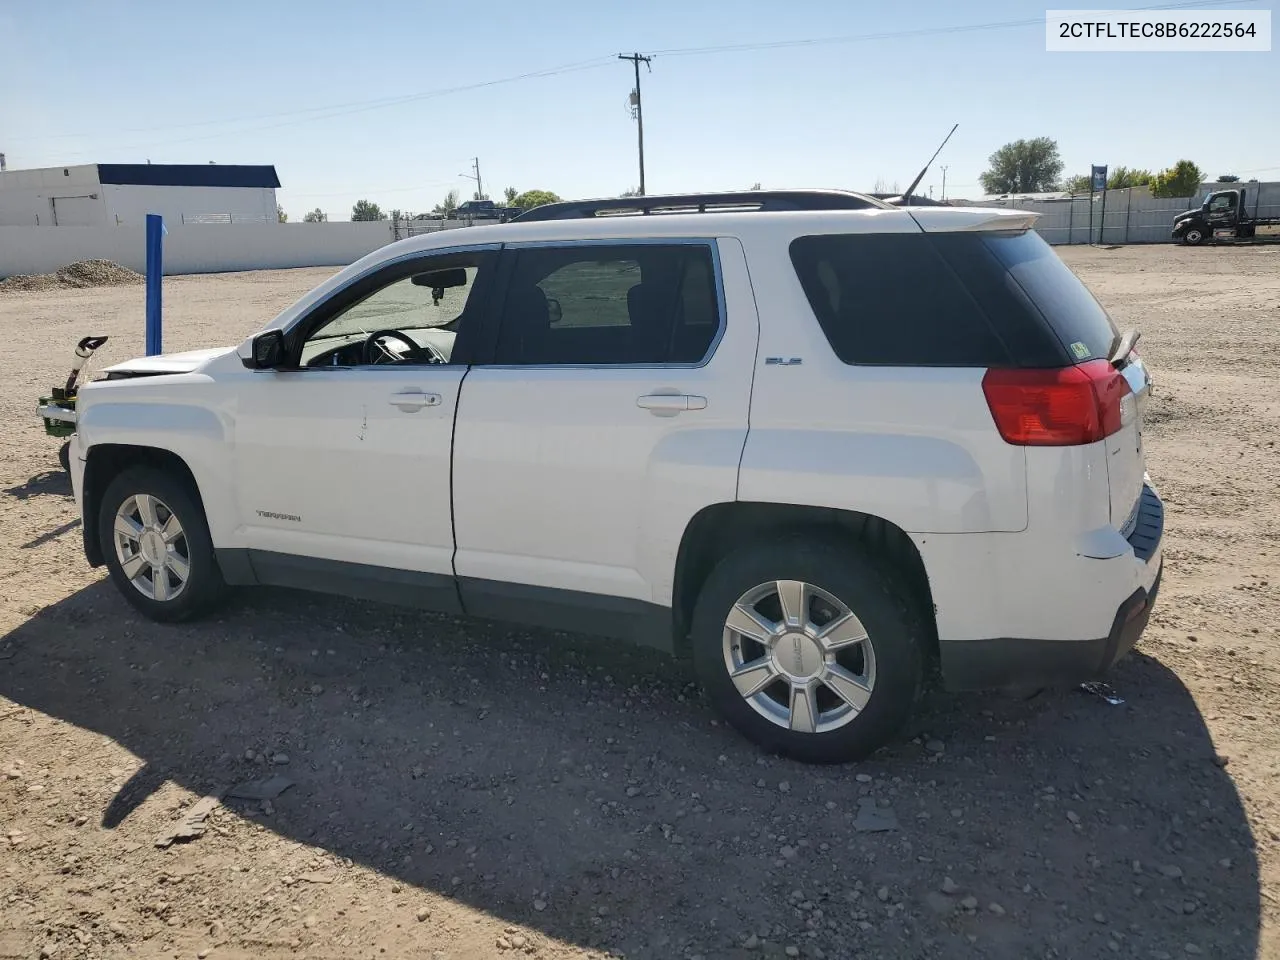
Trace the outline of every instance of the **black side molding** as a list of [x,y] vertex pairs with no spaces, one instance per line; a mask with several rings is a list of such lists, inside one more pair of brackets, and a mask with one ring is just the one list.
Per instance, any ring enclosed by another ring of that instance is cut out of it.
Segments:
[[616,638],[673,653],[673,616],[670,608],[643,601],[560,589],[461,577],[458,586],[464,609],[468,615],[550,629]]
[[220,549],[215,552],[226,582],[237,585],[260,585],[281,586],[424,609],[442,613],[459,614],[463,612],[454,578],[448,575],[419,572],[250,549]]
[[390,568],[265,551],[239,548],[215,551],[224,578],[229,584],[280,586],[424,609],[447,614],[474,616],[520,625],[620,639],[669,652],[675,651],[673,613],[669,607],[636,600],[575,591]]

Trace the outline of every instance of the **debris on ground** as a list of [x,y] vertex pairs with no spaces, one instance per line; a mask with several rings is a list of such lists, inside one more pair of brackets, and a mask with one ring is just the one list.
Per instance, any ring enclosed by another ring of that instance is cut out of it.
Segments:
[[224,794],[228,798],[261,801],[268,801],[276,798],[286,790],[293,786],[295,782],[287,777],[280,775],[274,775],[269,777],[243,782],[232,787]]
[[1099,697],[1111,705],[1123,705],[1126,701],[1117,695],[1109,684],[1101,681],[1091,681],[1080,684],[1079,691]]
[[169,829],[154,842],[158,848],[167,848],[175,842],[183,842],[201,837],[206,831],[208,817],[219,805],[221,798],[221,792],[203,797],[188,809],[184,818]]
[[32,292],[57,289],[71,289],[138,284],[146,282],[143,275],[112,261],[103,259],[89,259],[69,264],[50,274],[16,275],[0,280],[0,292]]
[[859,811],[853,822],[854,829],[860,832],[885,832],[898,830],[899,826],[895,811],[890,807],[879,807],[873,798],[861,798],[859,802]]

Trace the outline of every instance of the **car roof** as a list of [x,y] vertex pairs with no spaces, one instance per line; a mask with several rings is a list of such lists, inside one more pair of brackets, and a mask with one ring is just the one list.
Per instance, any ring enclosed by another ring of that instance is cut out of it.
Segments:
[[851,232],[859,233],[946,232],[982,229],[1026,229],[1037,215],[1017,209],[970,207],[888,208],[882,209],[759,212],[755,211],[627,215],[510,223],[438,231],[401,240],[376,250],[370,257],[378,259],[398,257],[408,253],[466,246],[585,240],[611,240],[671,238],[747,237],[766,233],[791,236]]

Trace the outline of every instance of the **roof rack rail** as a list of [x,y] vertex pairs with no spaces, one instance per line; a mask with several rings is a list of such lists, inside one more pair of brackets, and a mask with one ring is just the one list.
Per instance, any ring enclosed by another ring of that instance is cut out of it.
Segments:
[[557,202],[533,208],[513,218],[512,223],[627,215],[726,212],[759,212],[819,210],[886,209],[891,205],[868,195],[838,190],[769,190],[608,198],[592,200]]

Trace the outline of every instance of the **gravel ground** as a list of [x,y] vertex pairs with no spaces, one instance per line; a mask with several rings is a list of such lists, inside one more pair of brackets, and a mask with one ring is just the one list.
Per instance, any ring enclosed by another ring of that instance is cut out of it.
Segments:
[[[1064,255],[1124,325],[1138,325],[1157,382],[1147,430],[1149,467],[1168,503],[1167,564],[1159,606],[1143,643],[1113,676],[1122,706],[1076,691],[1032,697],[932,695],[901,740],[858,767],[808,768],[763,755],[717,723],[678,663],[600,642],[277,590],[248,591],[211,622],[168,628],[139,620],[84,561],[69,486],[33,413],[34,398],[63,377],[80,335],[111,334],[102,363],[143,352],[141,287],[31,292],[0,297],[0,411],[10,425],[0,440],[0,957],[350,958],[361,957],[901,958],[1280,958],[1278,844],[1280,571],[1280,249],[1065,249]],[[237,341],[329,272],[302,270],[167,279],[166,346],[172,350]],[[278,773],[295,784],[273,800],[199,803],[230,785]],[[211,807],[202,836],[163,848],[155,842],[187,817]]]

